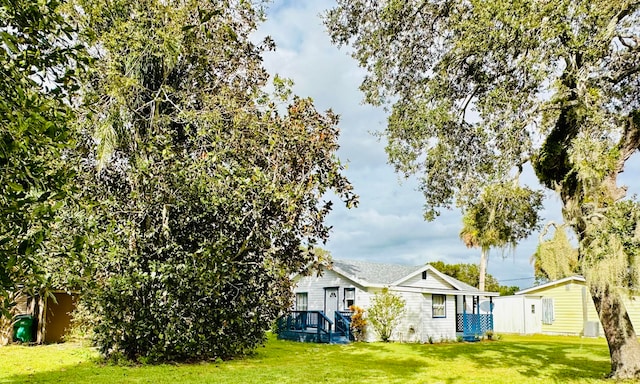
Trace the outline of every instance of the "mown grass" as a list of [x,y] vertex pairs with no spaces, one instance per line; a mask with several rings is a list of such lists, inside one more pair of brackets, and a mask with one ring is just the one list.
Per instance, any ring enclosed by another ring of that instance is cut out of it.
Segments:
[[258,349],[255,354],[247,358],[224,362],[126,367],[101,364],[95,351],[89,347],[72,343],[32,347],[10,346],[0,348],[0,383],[199,383],[437,383],[606,383],[604,377],[609,371],[609,358],[606,343],[603,339],[586,339],[574,337],[530,336],[506,336],[501,341],[472,343],[430,344],[363,343],[345,345],[328,345],[280,341],[271,337],[265,347]]

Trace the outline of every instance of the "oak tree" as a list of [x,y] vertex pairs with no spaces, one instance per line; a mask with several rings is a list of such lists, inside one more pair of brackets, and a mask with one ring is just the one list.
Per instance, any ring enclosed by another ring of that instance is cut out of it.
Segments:
[[638,288],[638,202],[626,196],[626,187],[618,185],[617,178],[640,145],[640,37],[639,33],[640,5],[637,1],[571,0],[547,1],[531,0],[508,1],[338,0],[338,6],[326,13],[326,25],[335,44],[353,46],[352,54],[368,72],[361,86],[367,102],[392,106],[385,133],[390,162],[404,175],[419,175],[426,202],[426,218],[433,219],[441,208],[470,206],[485,187],[508,178],[529,163],[543,186],[558,193],[563,203],[563,215],[578,237],[580,271],[585,275],[609,345],[613,378],[640,378],[640,345],[620,296]]

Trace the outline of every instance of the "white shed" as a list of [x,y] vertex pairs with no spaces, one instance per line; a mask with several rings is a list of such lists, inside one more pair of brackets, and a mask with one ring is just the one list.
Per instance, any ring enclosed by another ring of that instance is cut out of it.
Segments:
[[504,296],[494,298],[494,330],[499,333],[510,333],[527,334],[542,333],[542,315],[541,300],[540,296],[531,295],[517,295],[513,296]]

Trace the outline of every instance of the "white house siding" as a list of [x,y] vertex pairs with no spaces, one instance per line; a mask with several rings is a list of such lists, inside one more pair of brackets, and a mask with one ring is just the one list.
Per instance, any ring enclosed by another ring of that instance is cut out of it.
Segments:
[[324,310],[324,288],[334,287],[338,287],[338,304],[339,310],[344,310],[344,288],[356,288],[356,305],[360,305],[358,299],[362,300],[363,296],[362,291],[349,280],[334,272],[326,269],[321,276],[312,275],[302,277],[298,282],[294,291],[294,298],[296,293],[301,293],[306,292],[308,296],[308,310]]
[[392,340],[408,342],[418,342],[424,340],[424,328],[421,320],[424,315],[424,301],[425,299],[421,293],[416,292],[396,291],[394,289],[393,293],[400,296],[405,302],[405,314],[396,329],[392,335]]
[[447,340],[455,340],[456,336],[456,321],[455,296],[447,294],[445,302],[446,307],[445,309],[446,317],[442,318],[433,318],[432,301],[432,294],[423,294],[425,299],[424,304],[424,317],[423,315],[424,330],[423,341],[428,341],[430,336],[434,341]]
[[419,273],[412,277],[400,283],[401,286],[416,287],[436,289],[452,289],[453,287],[448,283],[444,280],[430,271],[427,271],[427,279],[422,279],[422,273]]
[[[392,340],[407,342],[427,342],[430,337],[435,341],[439,341],[443,339],[453,340],[456,338],[455,325],[455,300],[454,296],[447,295],[445,303],[446,307],[446,318],[432,318],[432,295],[423,293],[400,291],[395,290],[393,293],[397,294],[405,300],[406,304],[406,312],[402,320],[392,335]],[[377,336],[372,339],[368,337],[368,341],[375,341]]]

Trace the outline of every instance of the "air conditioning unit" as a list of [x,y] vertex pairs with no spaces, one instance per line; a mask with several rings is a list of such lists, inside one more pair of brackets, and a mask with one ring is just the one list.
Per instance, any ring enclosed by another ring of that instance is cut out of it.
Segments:
[[586,321],[584,325],[584,336],[587,337],[599,337],[599,327],[600,323],[597,321]]

